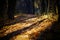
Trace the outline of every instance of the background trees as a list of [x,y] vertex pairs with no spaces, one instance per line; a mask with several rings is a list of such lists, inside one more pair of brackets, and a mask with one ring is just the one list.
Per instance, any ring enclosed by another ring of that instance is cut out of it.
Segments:
[[[14,14],[15,14],[15,6],[17,11],[21,12],[21,11],[25,13],[31,13],[31,14],[35,14],[35,13],[39,15],[39,14],[43,14],[45,12],[46,15],[49,12],[52,10],[52,12],[56,13],[56,6],[58,7],[59,20],[60,20],[60,11],[59,10],[60,10],[59,6],[60,7],[60,1],[59,0],[18,0],[18,2],[17,2],[17,0],[0,0],[0,24],[3,24],[5,20],[6,21],[7,19],[14,19]],[[34,4],[34,2],[38,5],[35,6]],[[38,6],[38,8],[36,6]],[[19,3],[17,4],[17,3]],[[17,3],[16,2],[17,2]],[[56,5],[55,4],[56,4]]]
[[6,21],[10,19],[14,19],[14,14],[15,10],[16,0],[0,0],[0,27],[2,27]]

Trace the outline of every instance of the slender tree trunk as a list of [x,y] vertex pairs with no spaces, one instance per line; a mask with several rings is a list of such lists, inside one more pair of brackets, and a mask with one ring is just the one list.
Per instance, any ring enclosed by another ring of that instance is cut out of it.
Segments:
[[8,12],[7,12],[9,20],[10,19],[14,19],[14,15],[15,11],[16,0],[8,0]]
[[7,18],[6,15],[7,15],[6,12],[6,0],[0,0],[0,28],[3,27],[4,24],[4,20],[5,22]]
[[58,11],[59,19],[58,17],[58,22],[60,22],[60,0],[56,0],[58,1],[55,3],[57,3]]

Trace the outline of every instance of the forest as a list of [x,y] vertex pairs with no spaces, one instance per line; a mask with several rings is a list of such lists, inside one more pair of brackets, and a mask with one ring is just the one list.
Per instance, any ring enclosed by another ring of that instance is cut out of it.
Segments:
[[59,35],[60,29],[60,0],[0,0],[0,40],[53,40],[58,39],[56,40],[60,39],[60,33]]

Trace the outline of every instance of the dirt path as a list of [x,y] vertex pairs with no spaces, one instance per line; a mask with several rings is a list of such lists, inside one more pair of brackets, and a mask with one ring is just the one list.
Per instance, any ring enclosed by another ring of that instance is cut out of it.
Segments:
[[[21,22],[5,27],[4,27],[0,30],[0,37],[1,37],[1,40],[3,38],[3,40],[7,39],[6,40],[9,40],[11,38],[11,40],[15,40],[15,39],[18,40],[19,39],[19,40],[23,40],[26,39],[26,38],[23,38],[23,39],[22,38],[23,36],[25,36],[25,35],[29,37],[27,37],[27,40],[31,40],[29,38],[35,38],[37,36],[37,34],[40,34],[40,32],[44,31],[45,29],[50,28],[53,22],[54,23],[56,20],[52,18],[50,19],[47,17],[47,15],[44,16],[40,16],[40,17],[33,17],[33,18],[29,18],[30,19],[24,20],[24,22]],[[19,18],[20,19],[20,18]],[[32,36],[31,36],[32,35]],[[18,37],[19,36],[19,37]],[[21,37],[22,36],[22,37]],[[11,37],[12,37],[12,38]]]

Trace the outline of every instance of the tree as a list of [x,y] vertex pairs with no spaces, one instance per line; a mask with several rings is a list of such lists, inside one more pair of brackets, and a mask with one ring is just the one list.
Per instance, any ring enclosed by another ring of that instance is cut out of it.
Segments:
[[16,0],[8,0],[8,12],[7,12],[9,20],[10,19],[14,19],[14,15],[15,11]]
[[6,0],[0,0],[0,26],[1,28],[4,24],[4,20],[7,18],[4,16],[8,15],[6,13]]
[[[3,27],[4,23],[6,23],[7,19],[14,19],[14,14],[15,10],[16,0],[0,0],[0,27]],[[7,10],[7,6],[8,4],[8,12]],[[7,3],[7,2],[8,2],[9,3]]]
[[60,0],[57,0],[56,3],[57,3],[58,11],[58,16],[59,16],[58,20],[60,23]]

